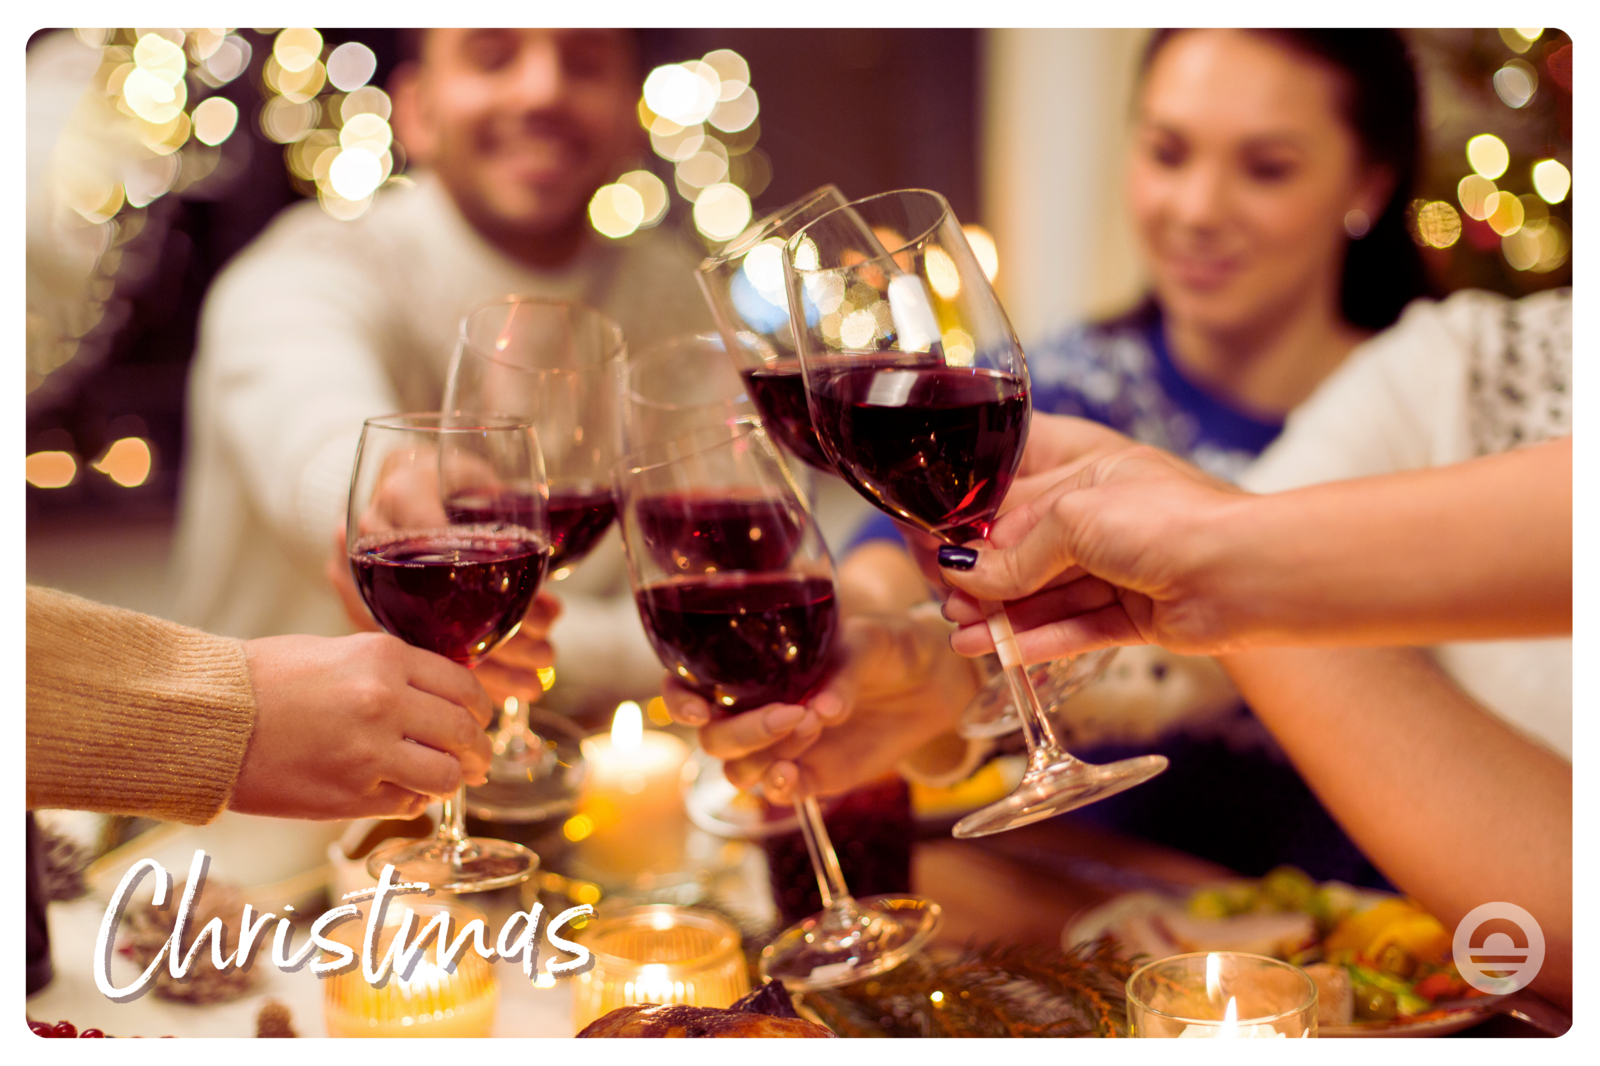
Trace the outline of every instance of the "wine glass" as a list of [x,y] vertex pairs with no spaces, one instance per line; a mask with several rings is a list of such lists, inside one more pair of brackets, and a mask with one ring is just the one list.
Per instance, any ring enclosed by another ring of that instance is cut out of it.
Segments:
[[[347,519],[347,549],[356,585],[379,625],[399,639],[472,667],[517,631],[544,578],[550,557],[545,476],[537,440],[529,421],[507,416],[455,416],[426,413],[371,418],[364,424],[353,472]],[[466,836],[463,824],[464,787],[445,803],[439,829],[432,839],[397,841],[373,851],[366,867],[375,877],[391,862],[406,880],[425,882],[443,893],[482,891],[520,882],[537,870],[539,856],[514,842]]]
[[628,358],[623,389],[623,437],[627,452],[669,441],[712,425],[729,425],[759,417],[747,394],[744,382],[726,351],[724,339],[714,334],[679,334]]
[[728,352],[740,370],[748,396],[760,412],[769,434],[793,455],[815,468],[831,474],[832,468],[812,428],[790,320],[781,257],[783,242],[807,223],[848,202],[838,188],[830,184],[814,190],[754,223],[742,234],[700,264],[696,275]]
[[[838,618],[831,558],[784,460],[760,424],[745,422],[708,428],[633,453],[618,466],[617,489],[632,586],[647,635],[668,672],[704,697],[719,715],[734,715],[778,701],[797,703],[816,691],[831,671]],[[850,897],[815,796],[804,795],[795,807],[819,883],[825,910],[784,931],[760,956],[761,973],[797,989],[831,987],[856,981],[898,965],[925,943],[939,925],[939,906],[916,896]]]
[[[464,316],[442,406],[450,414],[497,412],[525,417],[533,424],[542,451],[547,479],[552,581],[564,580],[612,526],[615,514],[609,476],[622,448],[618,390],[626,354],[620,327],[595,310],[576,302],[516,295],[493,299]],[[472,814],[500,821],[538,821],[576,805],[582,775],[581,731],[555,716],[544,715],[545,737],[531,728],[528,702],[511,697],[499,713],[488,783],[467,790]],[[457,500],[452,507],[470,506],[474,501]]]
[[[875,506],[911,526],[953,545],[986,537],[1021,459],[1031,409],[1027,365],[1010,325],[945,199],[934,192],[907,189],[856,201],[803,227],[785,245],[783,254],[790,308],[813,424],[837,472]],[[1015,706],[1019,706],[1030,759],[1022,781],[1011,795],[960,820],[954,835],[971,838],[1020,827],[1110,796],[1164,771],[1168,760],[1152,754],[1097,767],[1070,756],[1057,739],[1026,673],[1004,605],[985,604],[988,623]]]

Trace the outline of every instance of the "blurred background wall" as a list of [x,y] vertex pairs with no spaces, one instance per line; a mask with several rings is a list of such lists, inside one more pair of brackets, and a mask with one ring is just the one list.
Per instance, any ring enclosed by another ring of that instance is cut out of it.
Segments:
[[[393,30],[42,30],[28,41],[27,577],[156,614],[164,610],[166,556],[182,458],[184,385],[201,301],[214,274],[284,206],[308,196],[339,217],[359,217],[373,190],[339,185],[332,162],[348,150],[375,155],[379,180],[406,181],[404,152],[389,140],[384,84],[398,57]],[[1122,310],[1141,294],[1140,273],[1121,195],[1122,152],[1143,30],[931,29],[684,29],[639,31],[647,69],[718,78],[720,108],[694,133],[641,102],[641,121],[652,129],[653,152],[592,205],[596,228],[617,240],[647,225],[673,228],[699,248],[807,190],[830,180],[854,197],[907,185],[938,189],[995,250],[995,282],[1025,344],[1073,322]],[[1570,282],[1571,43],[1559,30],[1486,28],[1409,31],[1424,83],[1428,153],[1412,226],[1441,291],[1474,285],[1514,294]]]

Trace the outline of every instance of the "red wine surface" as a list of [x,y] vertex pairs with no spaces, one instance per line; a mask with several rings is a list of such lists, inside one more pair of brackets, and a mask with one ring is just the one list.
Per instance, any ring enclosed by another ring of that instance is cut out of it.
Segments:
[[611,525],[616,515],[616,504],[609,489],[551,487],[548,511],[552,545],[551,570],[576,564],[589,554]]
[[546,572],[550,553],[545,543],[524,531],[498,526],[465,526],[428,533],[380,534],[363,538],[350,553],[352,570],[365,601],[382,628],[407,642],[469,666],[478,662],[516,629],[538,590]]
[[880,509],[954,544],[986,536],[1020,460],[1030,413],[1028,390],[1015,376],[991,370],[883,364],[861,359],[819,368],[813,375],[813,397],[817,410],[817,426],[838,459],[837,471]]
[[776,701],[798,701],[809,695],[824,677],[838,616],[832,582],[825,578],[790,575],[711,575],[670,581],[636,590],[636,600],[649,638],[665,668],[723,712],[731,715]]
[[[616,507],[610,490],[585,484],[550,488],[547,509],[552,553],[549,566],[550,571],[576,564],[593,549],[615,518]],[[446,508],[452,522],[490,525],[500,521],[531,528],[536,528],[534,499],[528,492],[512,491],[492,495],[480,494],[458,496],[449,501]]]
[[742,371],[750,398],[762,415],[764,425],[790,452],[808,464],[825,472],[832,473],[834,468],[823,451],[812,422],[807,403],[803,376],[797,364]]
[[634,505],[643,545],[662,569],[675,576],[717,572],[782,570],[802,541],[804,517],[792,500],[754,491],[744,494],[683,493],[644,497]]

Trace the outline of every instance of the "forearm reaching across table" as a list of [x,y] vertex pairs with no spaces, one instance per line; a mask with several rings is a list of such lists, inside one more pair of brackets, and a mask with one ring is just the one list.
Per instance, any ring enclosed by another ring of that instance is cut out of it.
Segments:
[[1458,464],[1255,496],[1217,481],[1160,450],[1133,445],[1107,452],[1103,442],[1063,468],[1055,485],[1001,516],[972,570],[946,569],[947,581],[959,590],[946,612],[963,627],[952,643],[966,655],[992,649],[978,600],[1007,600],[1025,659],[1039,661],[1120,644],[1158,643],[1181,653],[1216,653],[1253,647],[1420,644],[1452,640],[1542,636],[1571,632],[1571,438]]

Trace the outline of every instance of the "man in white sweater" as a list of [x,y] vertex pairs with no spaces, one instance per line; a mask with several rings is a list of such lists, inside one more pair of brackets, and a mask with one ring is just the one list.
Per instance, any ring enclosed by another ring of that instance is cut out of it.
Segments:
[[[437,409],[461,314],[480,302],[513,291],[582,300],[617,320],[634,351],[668,334],[711,327],[692,277],[694,255],[667,233],[651,230],[625,242],[609,242],[592,233],[585,209],[594,192],[648,150],[636,113],[641,74],[634,37],[622,30],[439,29],[406,37],[414,52],[391,79],[394,128],[414,165],[414,181],[381,191],[368,213],[351,223],[334,220],[310,202],[289,208],[219,276],[206,302],[190,383],[188,449],[175,560],[178,620],[212,632],[246,639],[281,633],[338,635],[352,628],[324,574],[335,531],[342,525],[355,447],[364,418],[395,411]],[[557,636],[563,680],[636,696],[655,687],[658,671],[629,600],[620,547],[613,533],[559,590],[567,605]]]

